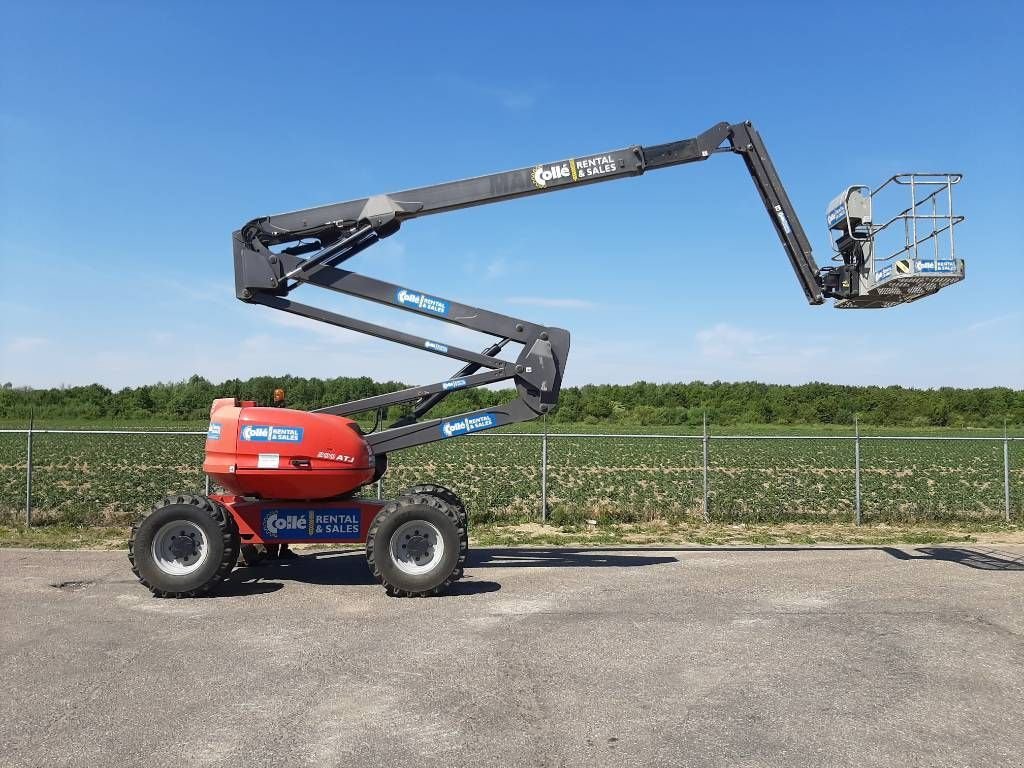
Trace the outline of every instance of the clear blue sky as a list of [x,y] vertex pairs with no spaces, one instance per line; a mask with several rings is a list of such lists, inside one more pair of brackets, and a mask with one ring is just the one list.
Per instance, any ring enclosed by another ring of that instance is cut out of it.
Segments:
[[[754,120],[765,139],[822,263],[829,255],[824,219],[826,203],[849,183],[874,183],[905,169],[964,172],[958,206],[970,218],[960,229],[959,249],[970,265],[968,280],[926,301],[884,312],[846,312],[807,306],[738,157],[723,155],[708,162],[562,193],[425,218],[349,263],[351,268],[426,291],[573,330],[567,383],[690,380],[1024,386],[1024,249],[1019,231],[1024,201],[1020,36],[1024,15],[1017,3],[714,3],[447,4],[8,2],[0,42],[0,267],[0,381],[37,386],[99,382],[113,387],[203,375],[214,380],[255,374],[364,375],[415,382],[440,379],[453,369],[449,361],[242,304],[233,298],[230,232],[255,216],[627,146],[686,138],[721,120]],[[396,312],[322,295],[325,304],[471,346],[488,342]]]

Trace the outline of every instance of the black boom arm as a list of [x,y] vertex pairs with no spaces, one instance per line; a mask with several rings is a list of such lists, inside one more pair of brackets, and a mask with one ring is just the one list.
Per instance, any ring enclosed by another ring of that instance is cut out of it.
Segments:
[[[339,269],[338,265],[395,231],[409,219],[645,173],[647,171],[704,160],[720,151],[741,154],[809,303],[821,305],[823,278],[806,236],[761,139],[751,123],[720,123],[694,138],[658,145],[629,147],[504,172],[254,219],[233,234],[237,297],[462,361],[465,365],[446,381],[322,409],[335,414],[350,414],[416,400],[410,416],[367,438],[376,452],[381,453],[536,417],[555,406],[570,343],[567,330],[545,327]],[[478,353],[292,301],[288,295],[299,286],[309,283],[497,336],[500,340]],[[450,392],[512,379],[520,396],[508,406],[422,422],[417,421]],[[515,362],[498,359],[498,354],[511,341],[524,346]]]

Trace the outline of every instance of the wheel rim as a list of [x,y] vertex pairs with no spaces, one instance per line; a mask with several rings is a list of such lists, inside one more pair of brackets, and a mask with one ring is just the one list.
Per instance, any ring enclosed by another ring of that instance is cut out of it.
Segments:
[[190,574],[202,566],[209,554],[209,544],[206,534],[196,523],[184,519],[167,523],[159,528],[153,538],[151,549],[155,564],[165,574],[179,576]]
[[436,567],[444,555],[444,543],[439,529],[431,523],[423,520],[414,520],[405,523],[398,528],[391,537],[390,547],[392,559],[397,568],[407,574],[416,575],[427,573]]

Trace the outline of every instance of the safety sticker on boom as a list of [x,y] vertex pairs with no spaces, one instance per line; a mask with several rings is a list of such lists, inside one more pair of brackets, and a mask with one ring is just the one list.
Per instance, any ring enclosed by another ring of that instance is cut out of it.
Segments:
[[337,509],[303,510],[299,509],[273,509],[263,510],[261,514],[261,530],[264,539],[345,539],[358,540],[361,536],[361,510],[357,508],[339,508]]

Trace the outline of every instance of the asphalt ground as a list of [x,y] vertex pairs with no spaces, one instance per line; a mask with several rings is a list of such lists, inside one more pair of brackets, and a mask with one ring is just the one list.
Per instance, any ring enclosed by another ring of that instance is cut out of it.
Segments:
[[447,597],[393,600],[369,580],[360,552],[324,552],[233,574],[214,598],[156,600],[132,578],[124,552],[0,550],[0,764],[7,766],[623,766],[1021,766],[1024,754],[1024,548],[924,548],[591,550],[489,549],[473,552],[467,578]]

